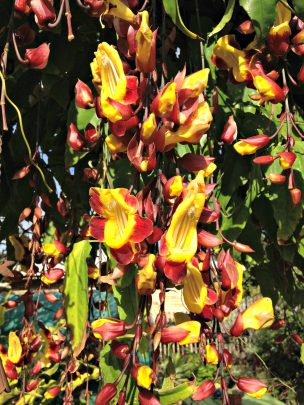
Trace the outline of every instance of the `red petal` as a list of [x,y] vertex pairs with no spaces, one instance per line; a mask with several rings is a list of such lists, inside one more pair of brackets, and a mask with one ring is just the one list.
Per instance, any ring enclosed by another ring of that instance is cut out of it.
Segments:
[[167,261],[164,268],[164,272],[167,278],[171,280],[174,284],[178,284],[182,283],[186,275],[187,269],[186,263],[179,263],[169,262]]
[[106,221],[107,220],[96,217],[92,217],[90,221],[89,230],[89,231],[92,236],[93,237],[99,241],[102,242],[104,241],[104,230]]
[[127,81],[126,86],[127,86],[126,90],[126,94],[124,98],[124,102],[127,104],[134,104],[137,102],[138,98],[138,80],[136,76],[127,76]]
[[132,261],[134,257],[134,253],[130,244],[129,243],[119,248],[121,249],[110,249],[111,253],[111,254],[116,261],[120,264],[124,265],[128,264]]
[[131,237],[131,241],[137,243],[141,242],[147,237],[152,234],[153,230],[153,223],[150,219],[146,218],[143,218],[138,215],[135,215],[135,220],[136,222],[133,233]]

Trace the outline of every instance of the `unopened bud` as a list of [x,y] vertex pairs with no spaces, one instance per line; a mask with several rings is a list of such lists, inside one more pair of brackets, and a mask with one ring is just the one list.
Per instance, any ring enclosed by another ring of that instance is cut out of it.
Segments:
[[260,156],[253,159],[253,163],[263,165],[272,164],[275,159],[275,157],[270,155],[263,155],[265,156]]
[[302,194],[300,189],[298,188],[292,188],[294,189],[289,190],[293,207],[294,207],[301,203],[301,198]]
[[270,173],[267,177],[267,179],[271,181],[272,183],[277,184],[283,184],[286,180],[286,176],[280,174],[274,173]]
[[230,116],[224,127],[223,132],[221,135],[221,140],[226,143],[230,145],[236,138],[237,136],[237,126],[235,121],[233,115],[230,115]]
[[44,43],[37,47],[38,48],[33,48],[27,49],[24,55],[24,59],[26,60],[28,65],[30,68],[40,70],[45,68],[48,62],[48,60],[50,52],[49,45],[45,43]]
[[212,234],[204,230],[203,230],[198,233],[198,241],[199,245],[200,245],[207,248],[213,248],[218,246],[222,244],[223,243],[222,240],[221,240]]
[[79,151],[83,148],[84,144],[84,142],[82,138],[80,133],[77,128],[72,122],[69,127],[68,133],[67,136],[67,142],[70,147],[75,151]]
[[215,391],[215,386],[213,381],[211,380],[207,380],[199,386],[196,390],[194,394],[192,395],[192,399],[196,401],[202,401],[210,397]]
[[78,80],[75,86],[75,103],[77,107],[87,109],[94,107],[94,100],[92,92],[88,85],[87,85],[83,82],[80,80]]
[[295,342],[296,343],[299,345],[302,345],[303,341],[299,334],[295,333],[291,334],[291,337]]
[[95,405],[108,405],[110,402],[115,396],[117,392],[116,386],[114,384],[108,383],[103,386],[101,390],[98,394],[95,401]]

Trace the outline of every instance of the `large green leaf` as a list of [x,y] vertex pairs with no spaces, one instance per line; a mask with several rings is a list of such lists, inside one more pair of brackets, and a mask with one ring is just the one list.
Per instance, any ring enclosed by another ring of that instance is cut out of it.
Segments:
[[175,404],[180,401],[182,401],[186,399],[192,395],[194,391],[194,386],[192,383],[186,382],[184,383],[179,385],[173,388],[169,389],[162,389],[158,391],[160,401],[162,405],[168,405]]
[[262,43],[268,35],[270,29],[274,22],[276,13],[276,4],[277,0],[240,0],[240,4],[245,10],[251,19],[256,31],[258,37],[259,43]]
[[293,0],[293,4],[296,14],[299,18],[304,19],[304,4],[303,0]]
[[278,226],[277,235],[277,239],[283,241],[287,241],[293,234],[297,227],[302,216],[302,206],[298,205],[294,207],[292,205],[291,200],[288,189],[279,185],[271,187],[270,195],[268,195],[272,205],[274,216]]
[[233,14],[234,9],[235,5],[235,0],[229,0],[226,8],[225,13],[220,21],[217,25],[208,35],[209,38],[214,35],[221,31],[229,21],[230,21]]
[[86,338],[86,329],[88,314],[88,279],[87,264],[86,260],[90,254],[91,246],[89,242],[84,240],[74,244],[73,249],[66,260],[65,267],[66,272],[65,276],[64,293],[64,304],[68,327],[72,337],[72,343],[73,353],[76,358],[82,350],[83,350]]
[[189,30],[184,24],[181,17],[179,7],[178,0],[163,0],[163,4],[165,11],[171,18],[175,25],[186,35],[193,39],[198,39],[198,35]]
[[127,271],[133,274],[130,280],[130,274],[128,274],[127,279],[129,284],[121,288],[117,286],[113,288],[113,293],[118,305],[118,311],[120,319],[125,321],[128,323],[132,323],[134,319],[138,306],[138,297],[135,288],[134,282],[135,278],[135,273],[133,268]]

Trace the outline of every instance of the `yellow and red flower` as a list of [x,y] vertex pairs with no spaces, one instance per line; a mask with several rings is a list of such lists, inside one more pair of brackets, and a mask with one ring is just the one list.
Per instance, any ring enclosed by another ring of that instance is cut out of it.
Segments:
[[244,392],[251,397],[259,399],[262,398],[267,391],[267,385],[258,380],[254,378],[244,377],[240,377],[237,382],[237,385],[240,390]]
[[100,93],[100,106],[101,114],[106,117],[110,121],[114,123],[121,120],[126,120],[130,118],[133,113],[132,109],[130,105],[136,103],[138,97],[137,90],[137,85],[138,79],[134,76],[126,76],[124,71],[122,62],[116,49],[112,46],[105,42],[102,42],[95,53],[95,58],[91,64],[91,69],[93,77],[93,82]]
[[90,202],[91,208],[100,216],[92,216],[89,229],[91,236],[100,241],[108,245],[114,258],[121,264],[127,264],[131,262],[137,252],[136,244],[140,243],[153,232],[153,224],[150,219],[141,217],[138,213],[139,203],[136,197],[131,195],[128,190],[123,188],[111,189],[103,189],[94,187],[90,189]]
[[161,343],[177,343],[180,345],[184,345],[192,343],[196,343],[199,342],[201,325],[198,321],[186,321],[176,325],[167,327],[168,328],[162,328],[161,333]]
[[270,138],[268,136],[261,134],[243,139],[242,139],[233,145],[236,152],[240,154],[241,155],[248,155],[253,154],[259,149],[265,146],[270,142]]
[[267,297],[265,297],[256,301],[252,304],[243,312],[239,313],[233,326],[230,331],[233,336],[240,336],[244,330],[251,328],[257,330],[271,326],[274,320],[274,312],[271,299]]
[[289,46],[289,39],[291,32],[289,24],[291,19],[291,13],[290,9],[280,2],[278,2],[276,6],[276,18],[273,26],[270,30],[267,40],[267,43],[272,55],[279,57],[283,56],[287,53]]
[[231,70],[233,77],[236,82],[240,82],[251,81],[252,79],[249,66],[250,62],[250,54],[246,51],[240,50],[238,44],[235,39],[235,35],[225,35],[218,40],[213,50],[212,61],[218,68],[223,69],[227,69]]
[[152,294],[155,290],[155,286],[156,282],[157,274],[155,270],[154,264],[155,260],[155,255],[153,254],[149,254],[148,257],[146,265],[141,269],[139,270],[137,275],[136,278],[136,288],[139,294],[142,295],[148,295]]
[[105,341],[111,340],[117,337],[124,335],[126,332],[126,324],[125,322],[118,319],[112,318],[101,318],[103,319],[98,319],[92,322],[91,326],[93,333],[94,337],[98,338],[96,339],[101,339]]
[[166,276],[176,283],[182,281],[186,272],[186,263],[189,263],[195,254],[198,246],[197,227],[198,222],[205,204],[205,194],[204,171],[199,171],[195,179],[190,182],[185,191],[183,199],[177,207],[172,217],[169,227],[160,240],[159,254],[165,258],[166,264],[164,270]]
[[157,29],[153,33],[149,26],[149,15],[147,11],[143,11],[141,14],[141,21],[140,26],[136,34],[136,65],[139,70],[144,73],[151,73],[155,69],[156,61],[156,41]]

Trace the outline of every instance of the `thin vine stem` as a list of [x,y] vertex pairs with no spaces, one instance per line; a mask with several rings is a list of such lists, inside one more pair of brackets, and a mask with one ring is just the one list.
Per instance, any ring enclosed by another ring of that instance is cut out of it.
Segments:
[[6,86],[5,79],[1,71],[0,73],[0,78],[2,83],[2,87],[4,92],[5,97],[7,100],[15,110],[17,114],[20,128],[20,131],[25,144],[28,152],[28,156],[31,164],[37,169],[41,176],[43,182],[47,189],[50,193],[53,192],[52,188],[49,186],[45,178],[45,176],[43,172],[37,163],[34,161],[31,149],[28,141],[24,131],[23,123],[21,113],[19,109],[15,103],[11,100],[7,94],[6,90]]

